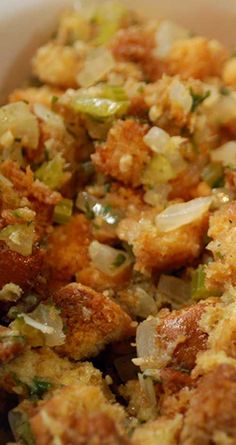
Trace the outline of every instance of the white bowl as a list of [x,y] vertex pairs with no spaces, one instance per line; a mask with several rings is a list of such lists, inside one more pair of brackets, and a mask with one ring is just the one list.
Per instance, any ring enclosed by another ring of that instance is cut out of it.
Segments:
[[[3,101],[9,91],[21,83],[29,71],[30,67],[30,59],[35,50],[41,43],[47,39],[55,26],[58,16],[62,10],[73,4],[73,0],[0,0],[0,54],[1,58],[0,79],[0,100]],[[195,31],[210,37],[216,37],[226,44],[233,46],[236,41],[236,31],[235,27],[236,19],[236,0],[139,0],[131,1],[127,0],[124,2],[139,10],[143,13],[152,17],[161,17],[165,16],[191,28]]]

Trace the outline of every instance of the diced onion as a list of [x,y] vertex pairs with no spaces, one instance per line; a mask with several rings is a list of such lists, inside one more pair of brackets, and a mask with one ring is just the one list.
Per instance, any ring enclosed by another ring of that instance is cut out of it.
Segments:
[[0,108],[0,139],[6,132],[10,131],[15,139],[19,140],[23,146],[33,149],[37,148],[39,140],[39,129],[37,120],[35,116],[31,113],[28,105],[23,102],[17,102],[10,104],[6,105]]
[[174,79],[171,84],[169,88],[169,97],[172,103],[180,107],[184,113],[184,114],[188,114],[191,110],[193,102],[193,101],[192,97],[189,91],[182,82],[181,83],[178,79]]
[[157,215],[155,222],[158,229],[162,232],[168,232],[179,228],[187,224],[189,224],[197,220],[203,216],[208,210],[210,206],[212,201],[212,197],[200,197],[187,202],[175,204],[168,207],[164,211]]
[[97,83],[103,79],[105,75],[113,69],[115,65],[114,59],[111,53],[108,49],[101,47],[91,50],[85,61],[84,66],[81,70],[77,76],[77,80],[80,86],[87,88]]
[[152,127],[144,137],[143,139],[146,145],[148,145],[154,152],[159,153],[163,153],[166,146],[170,139],[170,137],[168,133],[162,129],[158,127]]
[[56,130],[58,136],[64,134],[65,132],[65,126],[63,120],[63,118],[59,115],[50,110],[50,109],[42,104],[36,103],[33,107],[34,112],[37,117],[50,126],[51,129],[55,129],[55,132]]
[[8,283],[4,285],[0,291],[0,301],[16,302],[21,296],[23,292],[23,291],[20,286],[17,285],[13,283]]
[[33,244],[35,235],[34,224],[30,223],[26,224],[19,224],[9,225],[4,228],[0,231],[0,240],[5,242],[10,249],[24,256],[28,256],[32,254]]
[[181,279],[177,277],[162,274],[160,277],[157,288],[157,304],[158,308],[160,308],[167,304],[171,305],[172,309],[177,309],[181,307],[189,301],[190,297],[190,284]]
[[[65,335],[63,332],[63,323],[58,311],[54,306],[51,306],[40,303],[34,311],[28,314],[23,313],[18,315],[17,319],[11,323],[11,327],[17,330],[24,335],[29,336],[29,341],[33,341],[32,342],[34,346],[43,346],[44,344],[51,347],[58,346],[64,343],[65,339]],[[37,335],[37,331],[43,335],[43,337]]]
[[155,356],[157,352],[156,339],[156,330],[158,323],[158,319],[151,317],[139,324],[136,335],[137,357],[143,359]]
[[212,161],[217,162],[222,162],[224,166],[227,166],[235,168],[236,166],[236,141],[229,141],[218,148],[214,150],[212,150],[210,154],[211,158]]
[[163,20],[160,25],[156,33],[156,43],[157,45],[155,51],[155,55],[160,58],[165,58],[169,53],[171,49],[174,42],[181,39],[187,38],[189,35],[189,31],[167,20]]
[[92,261],[95,267],[105,274],[109,276],[114,276],[118,274],[123,270],[128,267],[131,263],[131,259],[127,253],[121,250],[116,249],[109,246],[101,243],[97,241],[93,241],[89,247],[89,254]]

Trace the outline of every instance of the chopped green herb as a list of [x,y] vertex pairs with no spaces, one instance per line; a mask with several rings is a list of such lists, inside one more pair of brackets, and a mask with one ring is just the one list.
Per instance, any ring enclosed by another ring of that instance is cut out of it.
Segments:
[[199,300],[208,296],[208,291],[206,290],[205,283],[205,269],[204,265],[199,265],[199,267],[195,270],[194,271],[192,275],[191,290],[191,297],[195,300]]
[[111,189],[112,185],[111,183],[108,183],[104,184],[104,189],[105,193],[109,193]]
[[192,97],[193,103],[192,102],[191,112],[194,112],[199,105],[202,104],[203,101],[210,96],[211,92],[209,90],[202,94],[195,93],[191,87],[190,89],[190,93]]
[[63,183],[66,175],[64,172],[65,165],[65,161],[61,154],[57,154],[53,159],[47,162],[44,162],[35,172],[35,177],[41,181],[53,190],[60,188],[60,187]]
[[21,142],[22,139],[17,137],[15,138],[15,142]]
[[113,267],[117,268],[121,266],[126,260],[126,256],[124,254],[120,253],[119,253],[115,259],[112,265],[113,265]]
[[42,399],[43,395],[52,387],[52,383],[49,382],[41,379],[37,377],[35,377],[32,382],[31,386],[29,387],[30,397],[34,399]]

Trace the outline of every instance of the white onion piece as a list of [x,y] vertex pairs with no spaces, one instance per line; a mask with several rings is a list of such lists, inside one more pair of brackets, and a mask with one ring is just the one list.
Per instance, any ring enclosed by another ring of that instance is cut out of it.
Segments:
[[200,197],[187,202],[175,204],[168,207],[164,211],[157,215],[155,222],[158,229],[162,232],[168,232],[179,228],[185,225],[193,222],[202,217],[208,210],[210,206],[212,201],[212,197]]
[[148,319],[139,324],[136,334],[137,357],[143,359],[155,356],[157,352],[156,337],[156,330],[159,320],[155,318],[148,318]]
[[182,82],[181,83],[178,79],[174,79],[170,85],[169,90],[169,97],[171,101],[174,104],[178,106],[183,110],[184,114],[188,114],[190,111],[192,107],[193,100],[189,91]]
[[177,277],[162,274],[160,277],[157,288],[157,304],[158,308],[160,308],[167,303],[171,305],[172,309],[179,309],[190,300],[191,293],[190,284],[181,279]]
[[[111,247],[107,245],[101,243],[97,241],[93,241],[89,247],[89,255],[95,267],[99,270],[105,274],[109,276],[114,276],[120,273],[124,269],[131,264],[131,260],[129,256],[126,252]],[[123,262],[119,261],[119,257]]]
[[39,129],[37,120],[33,113],[31,113],[28,105],[23,102],[17,102],[10,104],[6,105],[0,108],[0,138],[9,131],[10,131],[15,139],[19,140],[23,146],[33,149],[37,149],[39,138]]
[[57,131],[57,135],[59,136],[58,132],[62,135],[64,134],[65,130],[65,126],[63,120],[63,118],[59,115],[50,110],[50,109],[42,104],[38,103],[37,103],[33,105],[33,110],[36,116],[44,122],[49,125],[52,130],[54,129]]
[[[37,330],[38,330],[44,334],[45,344],[52,347],[62,345],[65,341],[65,335],[63,332],[63,323],[58,311],[54,306],[51,306],[40,303],[37,307],[32,313],[27,314],[21,313],[18,317],[23,319],[26,324]],[[12,324],[14,325],[14,321]]]
[[224,144],[218,148],[212,151],[211,150],[210,156],[212,161],[217,162],[222,162],[224,166],[236,167],[236,141],[231,141]]
[[162,129],[158,127],[154,126],[156,127],[152,127],[144,137],[143,139],[146,145],[148,145],[154,152],[159,153],[163,153],[166,146],[170,139],[170,137],[168,133]]
[[111,53],[108,49],[101,47],[91,50],[85,61],[84,66],[79,73],[77,77],[78,84],[82,87],[86,88],[91,86],[103,79],[103,77],[113,69],[115,65],[114,59]]
[[160,58],[165,58],[169,53],[171,49],[174,42],[181,39],[187,38],[189,35],[189,31],[184,28],[181,27],[170,21],[166,20],[162,21],[156,33],[155,40],[156,38],[156,43],[157,45],[155,51],[155,55]]

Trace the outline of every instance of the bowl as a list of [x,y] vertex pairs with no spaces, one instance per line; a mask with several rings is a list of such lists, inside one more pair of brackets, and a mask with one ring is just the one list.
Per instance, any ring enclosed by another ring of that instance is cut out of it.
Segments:
[[[3,102],[9,92],[26,78],[30,68],[30,60],[36,48],[46,40],[55,27],[58,16],[62,10],[73,5],[73,0],[1,0],[0,5],[0,52],[1,58],[0,81],[0,101]],[[236,0],[180,0],[176,1],[170,0],[135,0],[135,9],[148,16],[152,17],[167,17],[191,28],[198,33],[217,38],[227,45],[233,46],[236,40],[236,32],[235,28],[236,18]],[[124,2],[134,8],[134,2],[127,0]]]

